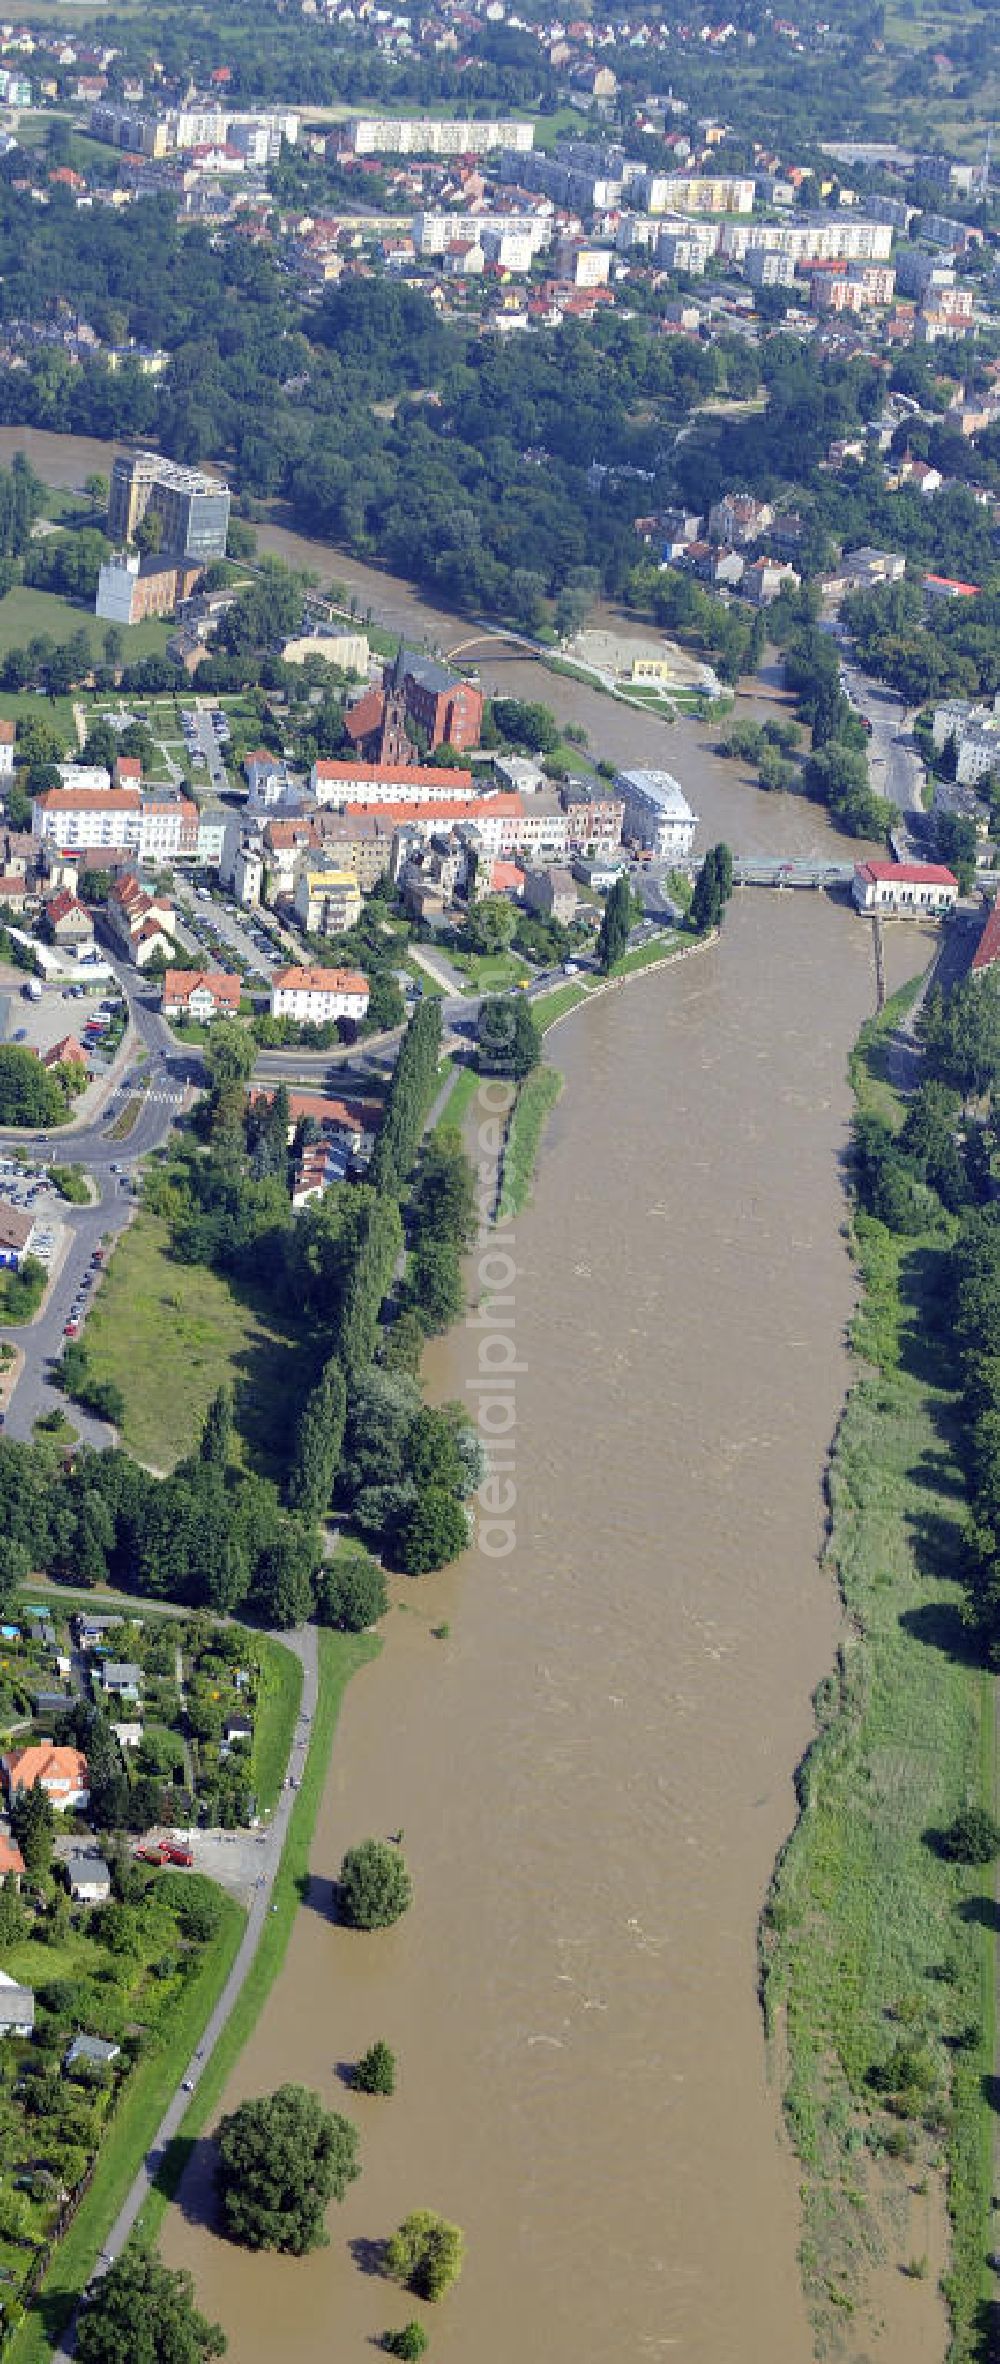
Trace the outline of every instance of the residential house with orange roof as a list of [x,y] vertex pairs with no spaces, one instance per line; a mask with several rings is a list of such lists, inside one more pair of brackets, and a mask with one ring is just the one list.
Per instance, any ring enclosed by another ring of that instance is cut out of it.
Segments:
[[20,1794],[40,1785],[56,1811],[85,1809],[89,1802],[89,1770],[86,1756],[74,1747],[43,1741],[7,1752],[0,1759],[0,1768],[9,1805]]
[[0,1832],[0,1879],[12,1877],[18,1887],[25,1872],[25,1863],[17,1842],[10,1836]]

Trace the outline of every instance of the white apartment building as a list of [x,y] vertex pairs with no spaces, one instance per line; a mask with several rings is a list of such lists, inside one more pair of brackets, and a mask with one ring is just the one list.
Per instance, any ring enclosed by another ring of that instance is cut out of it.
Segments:
[[145,862],[169,864],[181,860],[197,860],[199,829],[197,806],[184,797],[142,795],[137,789],[108,789],[102,792],[63,788],[43,791],[32,803],[32,833],[39,842],[59,852],[104,850],[122,850]]
[[608,285],[612,255],[610,248],[582,245],[571,239],[563,239],[557,248],[554,259],[554,269],[557,276],[582,289]]
[[630,185],[631,193],[649,213],[679,212],[723,215],[752,213],[756,186],[752,177],[664,175],[644,173]]
[[718,228],[712,224],[703,224],[690,220],[679,219],[661,224],[656,241],[656,259],[666,270],[683,272],[691,276],[702,276],[708,263],[718,246],[719,238]]
[[366,1014],[369,997],[368,979],[360,972],[291,966],[275,974],[271,991],[271,1016],[288,1017],[300,1022],[321,1023],[347,1018],[360,1022]]
[[484,154],[500,149],[523,154],[531,152],[534,142],[534,123],[515,121],[474,121],[469,119],[391,118],[358,118],[346,128],[355,155],[394,154],[414,154],[436,156]]
[[217,869],[221,866],[227,828],[230,817],[224,807],[203,807],[198,810],[197,827],[197,859],[200,866]]
[[839,260],[868,262],[887,261],[892,251],[893,227],[861,216],[826,213],[796,215],[794,219],[756,222],[727,221],[722,228],[719,250],[732,261],[743,263],[751,251],[762,250],[789,257],[796,263]]
[[32,835],[43,844],[64,851],[120,848],[138,854],[141,799],[138,790],[111,790],[95,795],[62,788],[46,790],[32,800]]
[[319,806],[340,808],[351,805],[450,803],[471,797],[476,793],[470,770],[385,764],[364,764],[317,759],[310,774],[310,792]]
[[411,232],[416,252],[423,256],[441,256],[456,239],[476,239],[487,252],[487,241],[510,239],[529,242],[530,257],[543,250],[551,242],[552,228],[551,212],[467,211],[423,211],[412,217]]
[[614,783],[624,802],[624,836],[634,840],[658,858],[685,858],[692,850],[698,821],[674,776],[664,771],[637,769],[618,773]]
[[953,737],[956,750],[956,779],[960,784],[973,785],[989,773],[1000,773],[1000,697],[991,705],[974,705],[962,700],[945,701],[934,709],[932,721],[933,744],[939,753]]
[[796,276],[796,263],[793,256],[758,247],[747,252],[743,268],[743,275],[748,284],[755,287],[779,286],[790,288],[794,287]]

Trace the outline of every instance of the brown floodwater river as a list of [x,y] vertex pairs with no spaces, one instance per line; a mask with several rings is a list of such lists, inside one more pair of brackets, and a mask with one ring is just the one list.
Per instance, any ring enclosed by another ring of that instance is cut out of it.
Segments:
[[[805,2364],[812,2347],[797,2271],[798,2185],[765,2055],[755,1984],[756,1925],[774,1857],[794,1818],[793,1769],[811,1734],[810,1694],[837,1645],[838,1605],[820,1566],[823,1467],[846,1381],[843,1335],[855,1288],[841,1235],[847,1051],[874,998],[870,932],[825,897],[746,892],[735,900],[719,944],[602,998],[549,1038],[567,1087],[549,1128],[532,1205],[513,1228],[515,1551],[501,1560],[475,1552],[440,1577],[398,1587],[381,1655],[349,1688],[316,1830],[311,1897],[295,1923],[285,1968],[229,2084],[225,2105],[293,2078],[345,2107],[362,2129],[363,2176],[330,2219],[331,2246],[303,2261],[246,2257],[208,2230],[205,2160],[197,2157],[163,2234],[164,2255],[193,2268],[202,2307],[226,2326],[234,2364],[361,2362],[379,2332],[412,2310],[369,2270],[373,2245],[413,2206],[438,2207],[467,2231],[466,2272],[431,2322],[434,2364]],[[843,851],[817,810],[755,793],[696,725],[665,726],[521,659],[483,665],[484,676],[586,725],[594,752],[675,769],[704,823],[742,850]],[[416,1896],[396,1930],[364,1939],[333,1926],[329,1886],[348,1842],[402,1828]],[[273,535],[283,553],[349,584],[380,618],[446,646],[462,634],[403,587],[299,538]],[[904,2364],[941,2353],[937,2303],[896,2275],[871,2352]],[[470,1323],[435,1348],[427,1377],[435,1395],[473,1402],[483,1331]],[[20,443],[45,475],[73,483],[110,460],[105,446],[0,433],[0,460]],[[400,2084],[391,2102],[347,2096],[337,2071],[380,2035],[398,2052]],[[927,945],[901,930],[888,937],[890,984],[921,967]]]

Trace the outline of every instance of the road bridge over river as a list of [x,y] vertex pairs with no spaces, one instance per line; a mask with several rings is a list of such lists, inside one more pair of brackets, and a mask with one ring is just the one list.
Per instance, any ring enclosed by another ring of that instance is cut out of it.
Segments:
[[733,878],[735,886],[759,886],[775,888],[806,888],[817,890],[838,886],[849,886],[854,876],[854,863],[835,862],[821,857],[805,858],[766,858],[733,856]]

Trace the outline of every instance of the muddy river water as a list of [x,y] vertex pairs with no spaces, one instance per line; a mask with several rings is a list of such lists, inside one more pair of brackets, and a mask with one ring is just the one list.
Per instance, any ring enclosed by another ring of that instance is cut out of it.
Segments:
[[[603,998],[550,1037],[567,1086],[549,1131],[533,1204],[515,1227],[517,1551],[501,1562],[471,1552],[453,1571],[399,1590],[380,1657],[349,1688],[316,1833],[313,1892],[294,1929],[286,1965],[232,2079],[225,2103],[293,2078],[344,2104],[361,2127],[364,2173],[331,2221],[331,2247],[302,2262],[246,2258],[204,2228],[205,2178],[197,2161],[163,2235],[165,2256],[193,2268],[202,2306],[226,2326],[234,2364],[347,2364],[408,2310],[369,2270],[370,2248],[413,2205],[438,2207],[465,2227],[469,2255],[462,2282],[431,2323],[435,2364],[803,2364],[812,2347],[797,2275],[797,2183],[765,2057],[755,1989],[756,1922],[775,1853],[794,1818],[793,1768],[811,1733],[810,1694],[836,1647],[837,1604],[819,1565],[822,1468],[846,1380],[842,1336],[852,1301],[839,1166],[849,1114],[845,1054],[874,997],[869,930],[825,897],[747,892],[735,901],[719,945]],[[705,825],[741,850],[844,851],[809,805],[760,796],[713,755],[704,729],[655,722],[520,659],[483,666],[484,682],[545,700],[587,727],[594,752],[673,768]],[[364,1940],[331,1925],[328,1887],[347,1842],[404,1827],[415,1906],[397,1930]],[[462,630],[374,571],[275,532],[275,547],[348,584],[382,619],[448,647]],[[105,446],[0,433],[0,461],[26,445],[42,474],[75,483],[110,460]],[[399,2054],[399,2090],[391,2102],[346,2098],[337,2071],[379,2035]],[[470,1325],[437,1347],[428,1377],[436,1395],[472,1398],[480,1333]],[[926,948],[900,930],[889,941],[890,983],[920,967]],[[888,2324],[879,2356],[932,2355],[912,2317],[908,2339]]]

